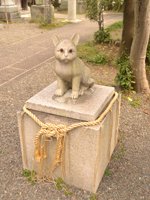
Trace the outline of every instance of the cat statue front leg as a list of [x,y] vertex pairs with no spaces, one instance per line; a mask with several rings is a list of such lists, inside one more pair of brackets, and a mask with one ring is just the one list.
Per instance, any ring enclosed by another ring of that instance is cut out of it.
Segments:
[[57,77],[57,88],[55,92],[55,95],[58,96],[63,96],[66,91],[68,90],[67,83],[58,76]]
[[80,85],[81,81],[81,77],[79,76],[75,76],[74,78],[73,76],[72,83],[72,99],[77,99],[79,95]]

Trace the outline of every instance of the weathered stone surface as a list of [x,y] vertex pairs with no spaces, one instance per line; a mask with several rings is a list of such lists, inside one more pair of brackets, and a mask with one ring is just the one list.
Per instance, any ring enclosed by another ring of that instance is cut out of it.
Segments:
[[86,4],[84,0],[78,0],[77,3],[77,14],[81,14],[85,13],[86,8]]
[[76,0],[72,0],[68,1],[68,20],[72,22],[76,21]]
[[50,23],[48,22],[53,22],[54,18],[54,7],[51,5],[52,6],[46,5],[47,6],[43,5],[32,5],[31,8],[31,16],[32,20],[40,21],[42,22],[46,22]]
[[0,20],[6,20],[6,16],[5,12],[7,12],[7,16],[9,21],[12,22],[17,20],[20,19],[20,14],[18,10],[18,6],[14,5],[10,5],[6,6],[0,6]]
[[[88,90],[85,95],[78,97],[80,98],[76,100],[72,100],[70,96],[71,96],[71,92],[70,91],[65,95],[65,99],[64,97],[55,97],[54,95],[56,88],[56,82],[55,82],[31,98],[26,102],[26,106],[27,108],[39,111],[67,117],[81,120],[88,121],[95,120],[106,106],[112,97],[114,92],[114,88],[113,87],[109,87],[97,85],[93,86],[92,90]],[[65,101],[68,103],[63,103]],[[55,101],[57,100],[58,102]]]
[[16,5],[12,5],[10,6],[0,6],[0,12],[5,12],[5,10],[8,12],[12,13],[13,12],[18,12],[18,7]]
[[4,6],[10,6],[15,5],[15,1],[13,0],[1,0],[1,5]]
[[[60,166],[56,169],[53,175],[55,177],[62,177],[66,183],[87,190],[91,192],[96,192],[105,170],[110,159],[114,149],[117,143],[118,137],[118,121],[120,102],[121,101],[117,100],[116,101],[107,115],[104,119],[100,124],[96,126],[84,127],[77,128],[71,131],[67,134],[65,146],[64,165],[63,172]],[[79,116],[83,119],[91,113],[93,108],[99,112],[101,112],[107,105],[110,100],[110,95],[112,99],[113,88],[106,87],[98,85],[94,86],[95,93],[85,95],[88,103],[83,100],[84,104],[82,104],[82,96],[80,103],[73,105],[72,103],[70,104],[59,103],[55,101],[53,103],[52,99],[53,93],[57,83],[53,83],[52,85],[46,88],[42,91],[27,101],[27,107],[33,109],[31,110],[42,122],[46,123],[63,124],[69,125],[80,122]],[[18,112],[18,120],[23,162],[23,168],[26,169],[38,171],[38,165],[34,158],[34,143],[35,137],[40,128],[29,116],[22,112]],[[56,138],[51,140],[47,141],[47,155],[48,155],[43,164],[44,173],[48,174],[50,166],[53,160],[55,155],[56,145]],[[67,116],[62,115],[62,110],[64,106],[66,115]],[[73,119],[75,115],[79,119]],[[98,96],[94,97],[98,92]],[[103,109],[99,109],[102,105]],[[108,102],[102,101],[104,99]],[[50,112],[54,110],[54,113]],[[93,113],[93,117],[96,112]],[[97,101],[94,100],[95,97]],[[67,108],[69,110],[67,113]],[[86,113],[84,117],[84,112]],[[53,108],[51,107],[53,104]]]
[[[77,14],[81,14],[85,13],[85,1],[83,0],[77,0],[76,11],[77,9]],[[58,10],[63,11],[67,11],[68,7],[68,0],[61,0],[61,3],[59,8],[58,9]]]

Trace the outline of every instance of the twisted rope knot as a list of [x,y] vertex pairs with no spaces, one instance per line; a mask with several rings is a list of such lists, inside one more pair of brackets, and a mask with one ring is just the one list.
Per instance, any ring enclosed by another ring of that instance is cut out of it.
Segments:
[[57,125],[49,123],[44,124],[41,128],[40,133],[42,136],[42,134],[46,136],[45,137],[49,138],[53,137],[57,138],[57,140],[62,137],[66,137],[65,136],[67,132],[67,126],[62,124]]
[[62,124],[57,125],[49,123],[43,123],[41,126],[41,128],[35,138],[35,151],[34,156],[35,154],[35,159],[39,162],[43,159],[47,157],[46,154],[47,156],[45,145],[46,147],[45,143],[47,138],[50,139],[53,137],[57,139],[58,142],[56,150],[55,162],[56,164],[61,162],[62,151],[64,142],[64,139],[66,135],[67,131],[67,126]]

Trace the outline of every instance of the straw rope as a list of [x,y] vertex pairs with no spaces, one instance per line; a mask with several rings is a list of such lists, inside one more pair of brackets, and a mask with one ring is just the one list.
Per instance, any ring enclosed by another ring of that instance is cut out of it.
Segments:
[[54,160],[52,163],[50,167],[50,176],[52,176],[52,174],[56,168],[57,167],[61,164],[64,165],[64,158],[65,142],[65,138],[67,134],[68,133],[72,130],[76,128],[85,126],[85,127],[98,125],[105,117],[110,110],[111,110],[112,106],[115,102],[118,97],[118,93],[114,91],[114,95],[112,99],[107,107],[103,112],[96,120],[88,122],[82,122],[73,124],[68,126],[61,124],[55,125],[57,124],[48,123],[44,123],[39,119],[30,111],[26,108],[26,106],[23,107],[23,111],[35,121],[41,128],[36,135],[35,140],[35,149],[34,154],[35,160],[41,164],[42,166],[43,160],[47,157],[46,146],[46,141],[47,139],[56,138],[57,141],[56,146],[56,151]]

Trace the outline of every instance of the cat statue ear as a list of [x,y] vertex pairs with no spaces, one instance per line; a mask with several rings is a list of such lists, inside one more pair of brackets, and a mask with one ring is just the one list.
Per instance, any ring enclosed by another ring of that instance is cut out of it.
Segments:
[[54,36],[52,37],[52,41],[55,47],[56,45],[57,47],[57,45],[60,41],[59,37],[58,36]]
[[71,39],[75,46],[77,46],[79,42],[80,37],[79,34],[74,34],[71,38]]

